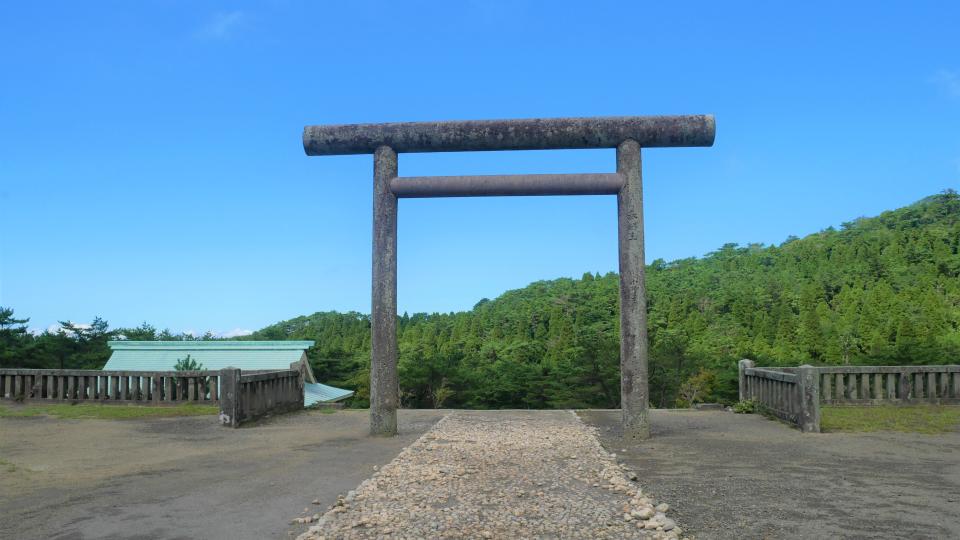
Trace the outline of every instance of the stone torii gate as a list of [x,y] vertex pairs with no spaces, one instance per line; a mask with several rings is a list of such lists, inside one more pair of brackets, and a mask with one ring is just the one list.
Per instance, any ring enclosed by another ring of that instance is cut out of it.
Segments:
[[[712,146],[715,136],[715,121],[713,115],[691,115],[462,121],[309,126],[304,129],[303,146],[307,156],[359,154],[374,154],[372,311],[370,406],[371,434],[396,435],[399,392],[397,369],[397,220],[398,198],[539,195],[617,195],[619,252],[621,344],[620,348],[622,425],[625,437],[648,438],[648,352],[646,314],[641,158],[642,147],[687,147]],[[616,148],[616,173],[461,176],[399,177],[397,153],[564,149]]]

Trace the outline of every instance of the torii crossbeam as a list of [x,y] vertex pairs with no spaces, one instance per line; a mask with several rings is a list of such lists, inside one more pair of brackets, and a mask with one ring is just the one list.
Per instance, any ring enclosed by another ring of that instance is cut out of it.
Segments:
[[[370,383],[370,410],[371,434],[396,435],[399,392],[397,373],[397,215],[399,198],[527,195],[617,195],[619,252],[621,344],[620,348],[622,425],[625,437],[648,438],[648,355],[646,313],[641,158],[642,147],[687,147],[712,146],[715,136],[715,121],[713,115],[689,115],[428,122],[310,126],[304,128],[303,145],[306,155],[374,154],[372,325]],[[616,173],[426,177],[398,177],[397,153],[409,152],[490,151],[508,150],[616,148]]]

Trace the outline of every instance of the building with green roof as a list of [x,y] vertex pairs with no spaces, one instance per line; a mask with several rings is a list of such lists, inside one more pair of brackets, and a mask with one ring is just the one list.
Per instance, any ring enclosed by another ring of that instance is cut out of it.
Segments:
[[353,391],[337,388],[319,383],[315,377],[306,356],[306,349],[314,345],[314,341],[135,341],[119,340],[107,342],[113,353],[103,370],[142,371],[172,371],[178,361],[188,356],[199,363],[207,370],[219,370],[229,367],[238,368],[243,371],[265,371],[299,369],[301,363],[305,368],[304,394],[306,407],[318,403],[341,401],[353,395]]

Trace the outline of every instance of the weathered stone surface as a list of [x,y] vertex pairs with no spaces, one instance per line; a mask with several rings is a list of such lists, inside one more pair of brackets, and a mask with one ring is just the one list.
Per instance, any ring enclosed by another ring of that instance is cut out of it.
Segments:
[[374,160],[374,205],[371,329],[370,407],[371,434],[392,436],[397,433],[397,409],[399,405],[397,365],[398,351],[396,330],[397,298],[397,226],[398,212],[397,197],[390,191],[389,182],[397,175],[398,167],[397,154],[393,149],[383,146],[376,149]]
[[398,152],[430,152],[557,149],[612,148],[631,138],[644,147],[685,147],[712,146],[715,135],[715,118],[711,115],[683,115],[679,116],[645,116],[450,121],[305,126],[302,139],[306,155],[371,154],[379,146],[389,146]]
[[646,439],[649,435],[648,410],[649,397],[648,378],[648,351],[645,273],[641,147],[637,140],[626,140],[617,147],[617,172],[624,177],[625,184],[618,195],[618,229],[620,288],[620,354],[622,423],[625,436],[635,439]]

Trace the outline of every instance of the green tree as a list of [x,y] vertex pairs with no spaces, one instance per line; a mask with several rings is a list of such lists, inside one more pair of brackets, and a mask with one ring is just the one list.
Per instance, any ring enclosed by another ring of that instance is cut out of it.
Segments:
[[202,363],[192,358],[189,353],[185,358],[179,359],[175,362],[174,369],[176,371],[202,371],[204,368]]

